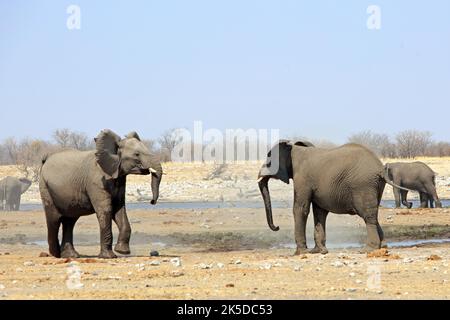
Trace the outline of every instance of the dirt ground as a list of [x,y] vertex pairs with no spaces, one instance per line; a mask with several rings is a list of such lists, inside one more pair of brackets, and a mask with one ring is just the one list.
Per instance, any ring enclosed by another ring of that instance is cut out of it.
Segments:
[[[75,230],[75,247],[84,256],[74,261],[39,256],[47,251],[44,212],[0,213],[0,299],[304,299],[450,299],[450,242],[417,244],[406,241],[417,239],[450,239],[450,209],[381,209],[380,220],[389,244],[388,251],[380,251],[374,258],[358,252],[358,248],[365,240],[365,228],[361,219],[355,216],[330,214],[327,223],[327,242],[330,252],[326,255],[313,255],[293,256],[293,217],[290,209],[274,209],[274,219],[281,231],[273,232],[267,227],[263,209],[244,209],[231,208],[200,210],[136,210],[128,213],[133,229],[131,248],[132,255],[112,260],[96,259],[99,249],[98,224],[94,215],[80,218]],[[311,215],[308,227],[308,246],[313,247]],[[160,256],[149,257],[150,250],[157,250]]]

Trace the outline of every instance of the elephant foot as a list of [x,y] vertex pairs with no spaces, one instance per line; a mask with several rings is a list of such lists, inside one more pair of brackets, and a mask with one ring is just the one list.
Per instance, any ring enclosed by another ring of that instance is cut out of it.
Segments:
[[131,253],[130,248],[128,243],[120,242],[118,242],[115,247],[114,250],[119,253],[122,254],[127,255]]
[[408,202],[406,206],[407,206],[408,209],[411,209],[413,205],[413,203],[412,202]]
[[327,254],[328,252],[328,251],[326,247],[321,247],[315,246],[314,248],[309,251],[309,253],[314,254],[319,254],[317,253],[323,254]]
[[112,250],[110,250],[102,249],[98,257],[102,259],[113,259],[117,258],[117,257]]
[[62,250],[61,254],[61,258],[79,258],[80,256],[78,252],[71,246],[67,246]]
[[297,247],[296,252],[295,250],[294,256],[298,255],[302,255],[308,253],[307,247]]
[[437,202],[436,200],[435,207],[438,208],[442,208],[442,203],[441,202]]

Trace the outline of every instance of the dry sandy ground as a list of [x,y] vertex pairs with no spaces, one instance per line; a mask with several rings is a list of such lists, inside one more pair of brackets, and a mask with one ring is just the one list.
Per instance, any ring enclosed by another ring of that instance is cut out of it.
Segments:
[[[160,196],[160,201],[227,201],[260,200],[260,194],[256,182],[257,176],[261,163],[248,161],[228,164],[218,171],[219,166],[212,163],[166,163],[162,165],[166,174],[161,185]],[[418,158],[413,161],[421,161],[427,164],[437,173],[437,190],[440,197],[444,199],[450,199],[450,157],[435,158]],[[138,188],[144,197],[151,197],[150,178],[146,176],[129,176],[127,187],[127,201],[138,201]],[[292,201],[292,185],[287,185],[279,181],[270,181],[271,193],[274,199]],[[33,184],[29,190],[22,197],[23,203],[40,203],[38,184]],[[0,178],[8,175],[21,177],[21,173],[13,166],[0,166]],[[391,186],[386,186],[383,198],[393,200],[393,194]],[[382,159],[383,162],[412,161],[401,159]],[[418,199],[418,193],[409,193],[409,199]],[[218,173],[215,177],[211,176],[214,172]]]
[[[391,246],[387,253],[381,251],[379,257],[369,257],[358,252],[358,248],[343,248],[361,243],[365,240],[365,229],[360,217],[330,215],[327,229],[330,254],[293,256],[293,221],[290,209],[274,209],[274,219],[281,229],[278,233],[270,231],[266,225],[263,209],[231,209],[130,211],[129,215],[133,229],[132,240],[132,256],[102,261],[94,256],[98,253],[98,225],[94,216],[80,218],[75,230],[75,246],[84,257],[75,261],[38,256],[42,252],[47,252],[47,247],[40,242],[47,237],[43,212],[0,213],[0,299],[262,299],[433,299],[450,299],[450,243],[395,247],[393,242],[405,239],[450,238],[450,209],[381,210],[380,220]],[[311,234],[312,225],[308,224],[308,245],[313,245]],[[149,257],[149,250],[159,250],[160,257]],[[177,257],[181,263],[177,266]]]

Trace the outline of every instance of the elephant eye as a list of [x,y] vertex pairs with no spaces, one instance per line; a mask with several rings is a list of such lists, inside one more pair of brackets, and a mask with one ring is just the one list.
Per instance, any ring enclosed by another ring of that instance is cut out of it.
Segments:
[[138,152],[134,153],[135,158],[136,157],[139,157],[141,155],[139,154],[141,153]]

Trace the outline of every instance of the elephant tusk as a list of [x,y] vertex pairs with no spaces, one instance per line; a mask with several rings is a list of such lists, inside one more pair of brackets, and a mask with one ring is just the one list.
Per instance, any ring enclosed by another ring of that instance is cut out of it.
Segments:
[[157,173],[157,171],[155,169],[151,168],[149,169],[151,173]]
[[259,183],[259,182],[263,180],[264,177],[259,177],[261,178],[258,178],[257,182]]

